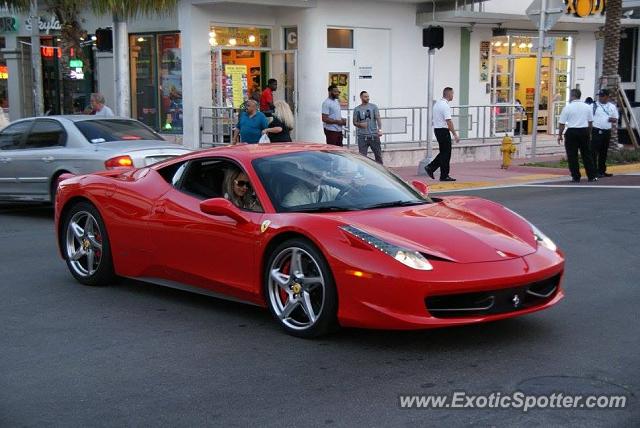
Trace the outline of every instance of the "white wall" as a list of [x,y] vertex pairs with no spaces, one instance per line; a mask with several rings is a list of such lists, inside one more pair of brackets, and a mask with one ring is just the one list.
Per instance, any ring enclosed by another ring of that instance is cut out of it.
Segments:
[[596,55],[596,40],[594,32],[581,32],[574,38],[575,60],[575,65],[573,72],[579,67],[585,67],[585,80],[577,80],[574,76],[573,83],[573,87],[579,83],[583,95],[583,99],[589,96],[594,97],[595,90],[597,86],[596,65],[597,58]]
[[520,14],[523,15],[525,14],[526,10],[531,3],[529,0],[490,0],[484,2],[484,11],[490,13]]

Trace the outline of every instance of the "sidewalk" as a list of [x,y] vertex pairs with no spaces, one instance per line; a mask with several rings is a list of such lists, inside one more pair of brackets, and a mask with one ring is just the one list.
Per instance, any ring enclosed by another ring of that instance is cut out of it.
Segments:
[[[532,162],[530,158],[513,159],[511,166],[506,170],[500,168],[501,162],[497,160],[477,162],[468,162],[451,164],[450,175],[458,180],[454,182],[439,182],[439,171],[436,171],[434,180],[425,175],[417,176],[417,166],[390,168],[408,182],[418,180],[428,184],[430,191],[444,191],[485,187],[512,185],[542,181],[547,181],[565,179],[569,181],[570,177],[568,169],[562,168],[551,168],[522,166],[522,164]],[[621,165],[609,166],[606,171],[616,174],[636,173],[640,172],[640,164]],[[560,156],[554,157],[537,157],[538,162],[560,160]]]

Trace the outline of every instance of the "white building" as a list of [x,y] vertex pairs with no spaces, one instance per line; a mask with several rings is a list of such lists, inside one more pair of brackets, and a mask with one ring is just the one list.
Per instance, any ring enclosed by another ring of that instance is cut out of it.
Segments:
[[[437,51],[434,84],[437,99],[444,86],[454,87],[456,95],[453,105],[484,106],[521,102],[531,117],[535,82],[535,53],[539,42],[535,26],[524,13],[529,1],[497,0],[433,0],[182,0],[173,15],[161,19],[146,18],[129,21],[131,70],[132,116],[163,132],[174,133],[188,146],[199,146],[201,138],[201,109],[216,106],[237,106],[254,91],[266,86],[267,80],[273,77],[279,81],[278,97],[289,102],[297,116],[296,139],[307,141],[323,141],[320,107],[330,82],[338,83],[343,92],[345,109],[357,106],[359,92],[366,89],[380,108],[421,107],[427,106],[427,49],[422,46],[422,29],[431,25],[444,26],[444,47]],[[585,97],[593,95],[597,86],[604,20],[601,10],[605,0],[589,1],[593,8],[585,18],[571,14],[580,0],[569,1],[545,43],[540,100],[540,131],[554,133],[556,116],[568,96],[568,88],[580,87]],[[0,34],[5,44],[12,118],[28,114],[30,86],[26,75],[24,45],[28,33],[21,24],[17,31]],[[485,136],[513,124],[502,123],[498,106],[481,110],[459,109],[458,125],[468,138]],[[114,97],[112,53],[98,52],[94,56],[96,76],[90,89],[103,92],[111,104]],[[426,138],[421,129],[415,136],[415,128],[426,128],[423,112],[404,110],[387,114],[407,117],[394,125],[406,132],[386,137],[391,141],[402,139],[417,141]],[[637,41],[637,20],[626,17],[622,25],[631,26],[632,79],[625,86],[632,91],[639,82],[635,58],[640,45]],[[97,18],[87,14],[82,23],[88,32],[110,25],[108,17]],[[531,130],[533,120],[527,120],[526,129]]]

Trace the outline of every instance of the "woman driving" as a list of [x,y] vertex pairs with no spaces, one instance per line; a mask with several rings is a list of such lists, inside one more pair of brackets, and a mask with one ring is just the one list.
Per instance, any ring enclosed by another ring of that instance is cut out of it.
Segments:
[[242,171],[236,168],[230,168],[225,171],[224,186],[224,198],[230,201],[239,208],[256,212],[261,212],[262,208],[260,203],[252,190],[248,176]]

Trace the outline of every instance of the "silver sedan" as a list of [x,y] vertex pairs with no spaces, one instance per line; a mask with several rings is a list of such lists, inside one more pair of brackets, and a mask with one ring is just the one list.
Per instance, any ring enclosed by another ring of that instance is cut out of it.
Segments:
[[119,168],[142,167],[162,160],[191,152],[187,148],[166,141],[158,134],[139,121],[123,118],[108,118],[92,116],[49,116],[24,119],[13,122],[0,132],[0,200],[36,201],[49,202],[53,201],[57,185],[57,178],[64,173],[83,174],[108,169]]

